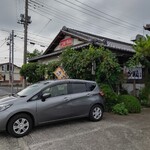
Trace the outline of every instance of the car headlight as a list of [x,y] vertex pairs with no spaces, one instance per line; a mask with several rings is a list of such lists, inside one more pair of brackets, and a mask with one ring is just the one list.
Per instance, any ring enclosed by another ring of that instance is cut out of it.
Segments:
[[4,105],[0,105],[0,112],[5,110],[12,106],[12,104],[2,104]]

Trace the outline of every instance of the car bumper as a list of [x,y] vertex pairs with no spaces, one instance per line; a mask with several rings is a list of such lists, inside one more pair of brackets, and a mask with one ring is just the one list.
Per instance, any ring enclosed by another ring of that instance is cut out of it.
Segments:
[[0,131],[2,131],[6,130],[7,123],[8,119],[8,113],[7,115],[6,111],[2,111],[1,113],[0,111]]

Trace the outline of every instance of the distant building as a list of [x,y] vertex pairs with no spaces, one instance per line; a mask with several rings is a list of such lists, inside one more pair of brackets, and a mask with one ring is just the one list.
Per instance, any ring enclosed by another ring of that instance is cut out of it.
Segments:
[[[4,83],[9,83],[11,79],[10,73],[9,70],[11,69],[12,65],[11,63],[9,66],[9,63],[3,63],[1,64],[0,65],[0,82],[2,83],[6,82]],[[14,66],[14,83],[17,83],[21,81],[20,71],[20,67],[19,67],[15,65]]]

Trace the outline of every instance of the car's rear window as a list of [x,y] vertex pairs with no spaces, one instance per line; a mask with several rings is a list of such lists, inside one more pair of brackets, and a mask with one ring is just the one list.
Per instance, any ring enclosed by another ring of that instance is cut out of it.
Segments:
[[86,84],[84,83],[73,83],[71,84],[72,88],[72,93],[77,93],[86,92]]
[[95,83],[87,83],[86,85],[87,91],[93,91],[95,89],[96,85]]

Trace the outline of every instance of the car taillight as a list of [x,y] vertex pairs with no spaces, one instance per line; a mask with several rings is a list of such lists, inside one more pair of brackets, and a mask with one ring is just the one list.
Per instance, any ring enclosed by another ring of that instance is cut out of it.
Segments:
[[104,92],[102,91],[101,91],[98,93],[102,96],[104,96]]

